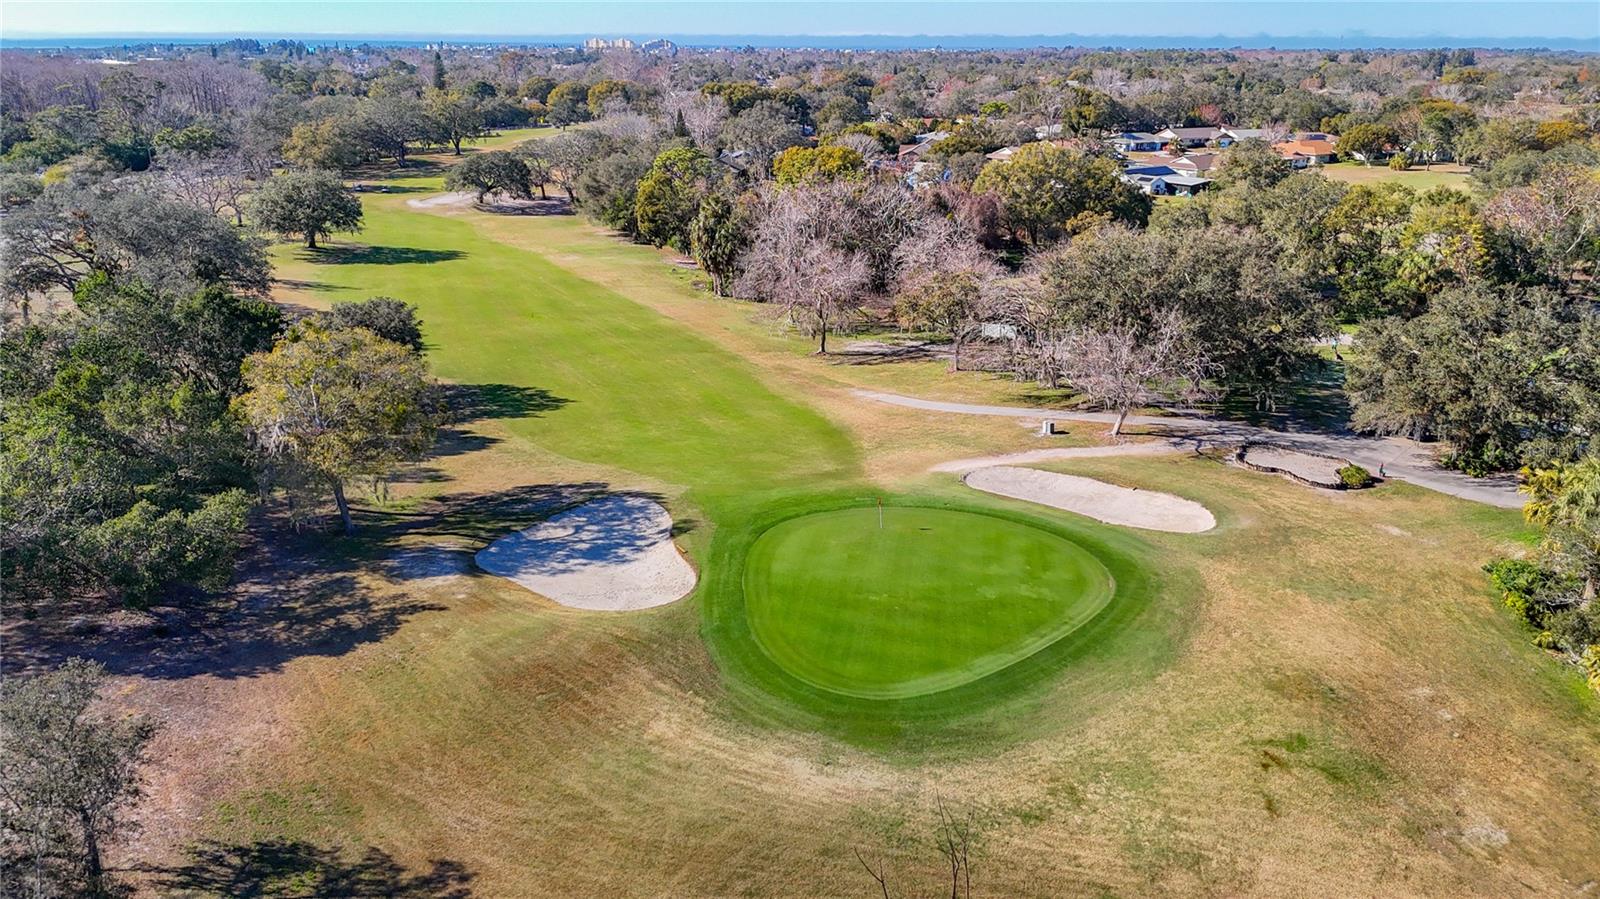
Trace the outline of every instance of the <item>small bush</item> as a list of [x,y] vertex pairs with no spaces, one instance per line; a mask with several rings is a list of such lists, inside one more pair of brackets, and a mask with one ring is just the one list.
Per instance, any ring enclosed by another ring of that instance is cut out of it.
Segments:
[[1592,644],[1587,646],[1580,659],[1579,664],[1586,674],[1588,683],[1594,689],[1600,692],[1600,644]]
[[1372,476],[1365,468],[1354,464],[1349,464],[1338,469],[1338,475],[1343,486],[1350,489],[1357,489],[1365,487],[1372,483]]
[[1539,599],[1551,589],[1553,577],[1539,566],[1526,560],[1505,559],[1485,564],[1484,569],[1496,590],[1502,594],[1504,605],[1528,626],[1543,630],[1550,610]]
[[1389,158],[1388,166],[1391,170],[1398,171],[1403,171],[1408,169],[1412,163],[1406,153],[1396,153]]
[[1586,608],[1570,607],[1551,613],[1547,619],[1548,627],[1560,648],[1576,655],[1584,652],[1589,645],[1600,644],[1600,606],[1592,605]]

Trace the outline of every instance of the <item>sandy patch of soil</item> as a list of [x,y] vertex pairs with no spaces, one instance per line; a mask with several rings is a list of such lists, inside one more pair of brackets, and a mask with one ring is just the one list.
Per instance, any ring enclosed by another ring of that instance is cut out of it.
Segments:
[[1249,463],[1281,470],[1315,482],[1326,484],[1336,484],[1340,482],[1338,471],[1342,464],[1339,460],[1279,448],[1251,446],[1247,448],[1244,458]]
[[526,199],[495,194],[488,195],[480,202],[474,192],[457,191],[438,194],[423,198],[410,199],[406,201],[408,206],[419,209],[452,208],[474,209],[486,212],[508,215],[568,215],[572,213],[571,203],[564,198],[530,198]]
[[1198,533],[1215,528],[1216,522],[1212,513],[1199,503],[1164,493],[1117,486],[1089,478],[1025,468],[1001,466],[974,470],[963,479],[969,486],[985,492],[1036,503],[1084,515],[1109,524],[1180,533]]
[[695,586],[697,575],[673,544],[671,515],[660,504],[640,496],[614,495],[587,502],[522,531],[501,538],[477,554],[476,563],[484,570],[511,580],[562,605],[589,610],[620,611],[643,609],[670,603],[689,593]]
[[458,207],[472,207],[475,202],[475,194],[471,192],[459,191],[443,193],[422,198],[415,198],[406,200],[407,206],[422,209],[457,206]]

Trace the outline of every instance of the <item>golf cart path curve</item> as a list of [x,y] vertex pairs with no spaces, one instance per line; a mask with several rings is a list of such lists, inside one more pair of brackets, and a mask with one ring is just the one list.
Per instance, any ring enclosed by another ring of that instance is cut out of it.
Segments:
[[[1284,432],[1243,424],[1189,416],[1128,415],[1124,423],[1164,429],[1167,441],[1156,445],[1169,450],[1174,444],[1194,447],[1236,445],[1251,441],[1269,442],[1284,448],[1339,456],[1377,473],[1381,466],[1385,476],[1456,497],[1508,509],[1518,509],[1525,503],[1512,476],[1474,478],[1439,467],[1423,444],[1405,438],[1365,436],[1347,433]],[[928,412],[1112,424],[1115,414],[937,401],[875,391],[856,389],[851,393],[864,399]],[[1071,458],[1065,455],[1055,455],[1042,458]],[[964,470],[941,466],[939,470]],[[1014,456],[1004,461],[1020,461]],[[1112,455],[1102,450],[1097,455]]]

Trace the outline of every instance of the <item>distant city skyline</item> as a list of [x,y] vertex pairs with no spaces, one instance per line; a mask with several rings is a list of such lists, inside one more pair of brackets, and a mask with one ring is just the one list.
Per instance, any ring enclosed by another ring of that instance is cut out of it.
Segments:
[[816,38],[825,46],[847,46],[850,36],[894,39],[877,45],[919,45],[915,38],[963,37],[962,45],[979,45],[985,37],[1013,47],[1031,37],[1121,38],[1140,46],[1167,40],[1176,45],[1213,44],[1231,39],[1244,46],[1358,46],[1387,39],[1409,46],[1463,43],[1530,47],[1543,38],[1565,48],[1600,49],[1600,8],[1593,2],[1236,2],[921,2],[790,2],[756,3],[664,2],[527,3],[444,0],[437,2],[365,2],[361,0],[212,2],[100,0],[81,2],[6,0],[0,42],[19,44],[64,37],[182,38],[255,37],[524,40],[585,35],[647,37],[786,39]]

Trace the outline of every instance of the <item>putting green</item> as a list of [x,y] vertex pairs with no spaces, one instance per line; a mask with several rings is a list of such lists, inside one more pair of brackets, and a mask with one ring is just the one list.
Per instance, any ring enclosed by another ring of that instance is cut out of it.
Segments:
[[970,683],[1008,667],[1059,640],[1093,618],[1113,598],[1113,577],[1095,556],[1067,538],[1023,523],[979,513],[930,508],[891,506],[879,509],[855,508],[804,515],[775,524],[755,541],[745,559],[744,586],[749,628],[763,652],[794,677],[825,690],[865,699],[901,699],[929,694]]

